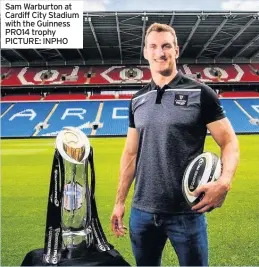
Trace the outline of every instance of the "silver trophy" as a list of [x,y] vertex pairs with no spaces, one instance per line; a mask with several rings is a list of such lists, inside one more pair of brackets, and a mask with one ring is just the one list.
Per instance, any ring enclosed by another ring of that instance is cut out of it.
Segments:
[[90,143],[86,135],[82,131],[77,128],[71,127],[67,127],[60,131],[56,139],[56,147],[63,159],[64,169],[64,184],[62,204],[61,217],[62,236],[64,248],[72,249],[74,248],[83,242],[85,242],[87,247],[90,246],[92,238],[92,233],[89,223],[88,217],[90,217],[90,209],[88,209],[90,200],[89,197],[89,192],[87,192],[88,175],[87,160],[90,150]]
[[[72,127],[65,127],[58,135],[56,139],[56,144],[51,173],[47,213],[45,237],[45,244],[43,254],[43,262],[47,265],[55,265],[62,261],[76,258],[85,257],[91,251],[95,251],[104,252],[112,249],[106,238],[99,219],[95,197],[95,175],[93,155],[93,150],[87,137],[80,129]],[[90,168],[88,172],[88,165]]]
[[68,266],[91,266],[95,265],[106,266],[130,266],[107,240],[98,216],[95,194],[95,183],[96,185],[94,162],[94,155],[93,150],[86,135],[79,128],[70,127],[66,127],[57,136],[56,141],[55,152],[53,158],[48,199],[46,223],[44,248],[33,250],[27,253],[22,263],[22,266],[51,266],[55,265]]

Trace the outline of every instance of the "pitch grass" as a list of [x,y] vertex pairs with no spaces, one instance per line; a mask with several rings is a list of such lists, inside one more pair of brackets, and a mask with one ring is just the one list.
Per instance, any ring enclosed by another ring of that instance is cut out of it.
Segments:
[[[16,266],[20,265],[26,253],[33,249],[43,247],[46,215],[47,199],[54,146],[54,139],[36,139],[32,140],[2,140],[2,193],[1,228],[2,245],[1,250],[2,266]],[[223,207],[208,214],[210,265],[219,266],[248,266],[259,265],[259,230],[258,226],[259,198],[259,152],[259,139],[257,134],[250,136],[239,136],[241,152],[241,161],[231,190]],[[97,138],[90,140],[93,147],[97,181],[96,192],[97,202],[100,219],[108,240],[114,245],[131,264],[135,264],[132,255],[128,233],[124,238],[116,239],[111,233],[109,220],[112,211],[117,187],[120,157],[126,138]],[[163,253],[163,265],[178,265],[177,259],[168,242]],[[220,151],[209,136],[204,150],[216,152]],[[130,202],[128,199],[125,220],[128,226],[129,207]]]

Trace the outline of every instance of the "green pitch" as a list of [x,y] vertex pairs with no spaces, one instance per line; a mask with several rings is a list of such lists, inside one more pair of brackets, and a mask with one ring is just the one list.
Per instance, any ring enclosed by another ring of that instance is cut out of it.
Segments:
[[[20,265],[26,253],[31,250],[44,247],[44,237],[47,201],[51,168],[54,148],[54,139],[36,139],[32,140],[2,140],[1,158],[2,174],[2,189],[1,194],[2,198],[1,213],[1,266],[15,266]],[[259,265],[259,229],[258,225],[259,201],[259,150],[259,139],[257,134],[250,136],[239,136],[241,152],[241,161],[234,182],[223,207],[208,214],[210,265],[219,266],[246,266]],[[96,189],[97,206],[101,222],[108,239],[133,266],[134,261],[131,251],[130,242],[128,233],[124,238],[116,239],[110,229],[110,217],[113,207],[117,187],[120,157],[126,138],[97,138],[90,140],[93,147],[97,182]],[[163,256],[163,265],[179,265],[171,246],[167,243]],[[220,152],[210,136],[208,137],[205,151]],[[130,201],[128,199],[125,222],[128,226],[128,221]]]

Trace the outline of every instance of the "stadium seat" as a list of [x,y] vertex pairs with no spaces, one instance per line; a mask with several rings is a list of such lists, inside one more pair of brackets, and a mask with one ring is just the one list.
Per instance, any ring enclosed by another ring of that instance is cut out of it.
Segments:
[[44,100],[84,100],[88,97],[84,94],[79,94],[73,93],[75,94],[71,93],[73,94],[50,94],[45,97]]
[[41,100],[42,96],[40,95],[29,95],[25,94],[27,95],[8,95],[1,98],[1,101],[16,101],[14,102],[19,101],[34,101]]

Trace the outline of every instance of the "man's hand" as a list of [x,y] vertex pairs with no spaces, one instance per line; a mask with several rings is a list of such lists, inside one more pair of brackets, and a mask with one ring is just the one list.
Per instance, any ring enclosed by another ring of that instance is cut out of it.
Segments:
[[221,179],[217,180],[219,181],[214,182],[210,182],[205,185],[200,186],[194,191],[194,195],[197,197],[203,194],[203,196],[200,202],[194,206],[191,209],[201,213],[206,212],[208,212],[214,209],[214,208],[221,207],[225,199],[227,194],[230,189],[230,186],[225,184],[220,181]]
[[122,204],[115,204],[115,205],[111,218],[111,222],[112,230],[116,236],[117,237],[124,236],[126,228],[123,224],[123,218],[125,210],[125,206]]

